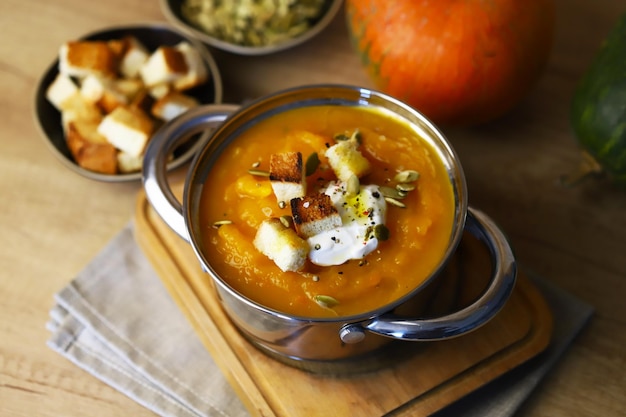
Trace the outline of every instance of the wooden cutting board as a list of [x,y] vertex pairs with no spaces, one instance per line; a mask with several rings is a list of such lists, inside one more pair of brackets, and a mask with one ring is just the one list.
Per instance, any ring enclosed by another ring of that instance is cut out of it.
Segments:
[[[135,238],[157,272],[165,286],[187,318],[225,376],[253,416],[300,417],[356,416],[377,417],[392,414],[396,416],[427,416],[439,410],[540,353],[549,345],[552,329],[552,315],[541,294],[521,272],[511,298],[501,312],[487,324],[471,333],[451,340],[435,342],[401,342],[389,348],[386,365],[375,371],[336,375],[308,372],[279,362],[262,353],[241,336],[220,307],[209,276],[203,272],[189,244],[177,236],[160,218],[141,192],[137,200],[135,222]],[[433,311],[444,311],[464,305],[479,295],[490,267],[488,257],[479,244],[464,238],[457,256],[446,272],[446,283],[433,298]]]

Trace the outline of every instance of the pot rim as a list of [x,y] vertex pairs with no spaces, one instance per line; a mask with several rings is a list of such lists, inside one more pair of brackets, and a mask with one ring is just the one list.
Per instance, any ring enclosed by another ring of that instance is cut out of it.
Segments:
[[[233,113],[216,129],[202,148],[192,160],[184,186],[183,201],[183,210],[184,222],[191,245],[205,272],[209,274],[215,283],[239,301],[255,309],[270,315],[297,322],[336,324],[346,322],[366,321],[390,312],[395,308],[410,299],[435,280],[460,243],[464,230],[468,207],[467,186],[463,169],[456,151],[440,129],[418,110],[399,100],[380,91],[362,87],[342,84],[313,84],[285,89],[252,101],[240,107]],[[432,148],[436,150],[446,168],[453,191],[455,204],[453,227],[448,246],[440,261],[428,277],[418,285],[401,297],[380,307],[360,313],[345,316],[331,317],[315,317],[294,315],[270,308],[245,296],[234,289],[213,269],[202,251],[203,243],[194,229],[198,229],[198,199],[213,163],[224,149],[237,137],[237,133],[259,120],[292,108],[326,104],[337,105],[375,106],[386,102],[394,110],[382,109],[401,118],[413,128],[420,128],[415,132],[430,143]],[[204,106],[209,112],[212,105]],[[433,136],[424,137],[427,131]],[[415,120],[407,120],[408,115]]]

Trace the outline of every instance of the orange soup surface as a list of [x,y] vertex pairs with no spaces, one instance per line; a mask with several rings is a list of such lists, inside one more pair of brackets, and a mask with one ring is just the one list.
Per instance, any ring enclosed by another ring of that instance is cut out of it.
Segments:
[[[454,219],[454,196],[446,169],[434,150],[406,124],[380,111],[361,107],[337,106],[316,106],[289,110],[272,116],[246,130],[225,149],[213,167],[203,188],[200,205],[202,238],[206,258],[220,277],[239,293],[271,309],[298,316],[319,318],[354,315],[373,310],[396,300],[420,285],[437,267],[449,244]],[[291,215],[290,205],[279,204],[273,192],[269,178],[248,172],[252,170],[268,170],[271,154],[298,151],[305,162],[315,152],[320,162],[314,173],[306,177],[307,193],[318,193],[328,183],[337,179],[325,155],[326,150],[336,143],[336,134],[352,135],[355,131],[359,132],[359,152],[371,163],[369,173],[359,179],[361,186],[369,184],[394,188],[398,183],[394,176],[401,171],[414,170],[420,175],[404,198],[398,199],[405,207],[387,203],[385,226],[389,233],[386,240],[379,239],[378,247],[363,258],[350,260],[340,265],[318,266],[307,260],[301,270],[283,272],[271,259],[259,251],[253,242],[260,225],[265,219]]]

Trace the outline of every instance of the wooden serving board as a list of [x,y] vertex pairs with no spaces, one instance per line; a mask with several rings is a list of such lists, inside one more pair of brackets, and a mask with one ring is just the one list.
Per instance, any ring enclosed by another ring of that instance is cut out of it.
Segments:
[[[165,286],[189,321],[223,373],[253,416],[302,417],[359,415],[363,417],[396,416],[426,416],[432,414],[538,354],[549,345],[552,329],[552,315],[541,294],[521,272],[515,290],[503,310],[487,324],[469,334],[450,340],[435,342],[401,342],[404,354],[395,356],[386,366],[376,371],[341,375],[311,373],[279,362],[262,353],[241,336],[220,307],[210,277],[203,272],[189,244],[176,235],[158,216],[141,193],[136,201],[135,238],[157,272]],[[481,290],[474,272],[489,269],[489,259],[464,240],[454,267],[457,281],[437,294],[437,303],[441,305],[452,299],[458,306],[477,296]]]

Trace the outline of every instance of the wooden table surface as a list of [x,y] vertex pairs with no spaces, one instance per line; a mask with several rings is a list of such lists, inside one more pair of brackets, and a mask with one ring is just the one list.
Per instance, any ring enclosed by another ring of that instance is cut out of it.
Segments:
[[[53,294],[67,284],[131,218],[140,183],[112,184],[95,182],[73,174],[56,159],[44,144],[33,118],[34,93],[38,80],[64,42],[99,28],[116,24],[164,20],[156,0],[111,0],[94,2],[74,0],[3,0],[0,4],[1,35],[0,50],[0,228],[0,416],[148,416],[152,413],[67,361],[46,346],[48,310],[53,306]],[[614,416],[626,414],[626,193],[594,180],[572,188],[561,185],[558,179],[577,165],[580,156],[568,124],[568,109],[576,81],[582,75],[605,35],[626,7],[624,0],[557,0],[558,22],[554,50],[546,72],[536,87],[514,112],[490,126],[471,129],[443,129],[464,161],[470,194],[470,204],[489,213],[506,231],[522,265],[596,307],[595,317],[521,410],[520,416]],[[332,82],[370,85],[349,45],[342,17],[338,17],[319,37],[295,49],[267,57],[240,57],[215,53],[224,81],[225,101],[236,102],[299,84]]]

